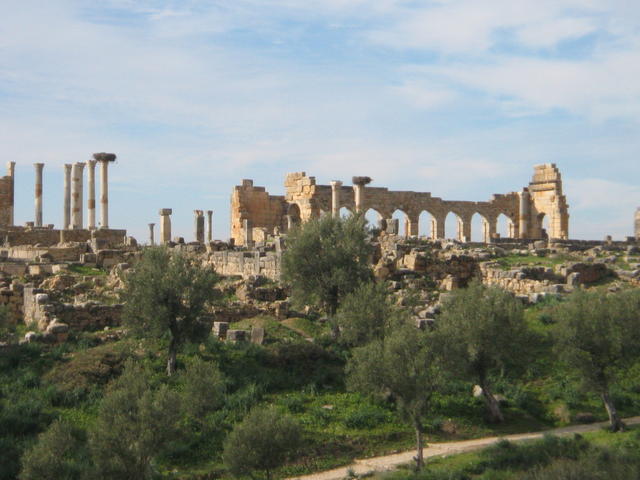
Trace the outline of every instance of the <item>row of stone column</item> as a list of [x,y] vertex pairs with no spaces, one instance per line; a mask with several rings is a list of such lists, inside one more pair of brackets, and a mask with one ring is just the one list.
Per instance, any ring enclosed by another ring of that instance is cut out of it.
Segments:
[[[160,220],[160,244],[163,245],[171,241],[171,220],[170,216],[172,213],[172,208],[164,208],[159,210]],[[205,243],[205,219],[203,210],[194,210],[194,232],[196,241],[200,243]],[[213,241],[213,210],[206,210],[207,220],[206,236],[207,242]],[[149,223],[149,241],[150,245],[155,245],[155,232],[154,234],[155,223]]]
[[[64,164],[63,229],[84,229],[83,214],[83,175],[85,162],[77,162],[76,164]],[[101,228],[108,228],[108,164],[116,160],[116,155],[111,153],[95,153],[92,160],[87,161],[88,172],[87,176],[88,184],[88,200],[87,204],[88,220],[87,229],[96,229],[95,171],[96,164],[100,162],[101,168]],[[43,227],[43,175],[44,163],[34,163],[35,171],[35,211],[34,226]]]
[[[365,186],[372,181],[370,177],[353,177],[352,179],[354,194],[355,211],[358,213],[363,211],[364,203],[364,194]],[[332,190],[332,203],[331,208],[333,217],[338,217],[341,208],[340,197],[343,182],[338,180],[334,180],[330,182]]]

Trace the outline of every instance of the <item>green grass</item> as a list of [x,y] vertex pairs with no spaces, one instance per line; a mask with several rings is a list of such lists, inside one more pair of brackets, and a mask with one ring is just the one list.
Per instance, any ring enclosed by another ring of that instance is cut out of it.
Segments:
[[71,273],[77,274],[85,276],[92,276],[107,275],[107,272],[105,270],[87,266],[83,265],[72,265],[74,264],[68,266],[68,271]]

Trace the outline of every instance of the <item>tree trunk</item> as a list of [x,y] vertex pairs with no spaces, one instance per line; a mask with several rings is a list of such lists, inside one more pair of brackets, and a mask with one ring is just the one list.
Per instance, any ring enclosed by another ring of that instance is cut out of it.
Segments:
[[609,391],[604,391],[601,396],[607,411],[610,423],[610,428],[612,432],[622,431],[626,428],[619,416],[615,406],[609,395]]
[[172,376],[176,370],[177,359],[176,361],[177,353],[177,342],[175,338],[176,337],[172,337],[169,347],[168,357],[166,370],[168,376]]
[[490,423],[500,423],[504,422],[504,417],[502,413],[500,408],[499,403],[495,398],[490,390],[486,381],[481,381],[480,386],[482,389],[482,394],[486,404],[488,410],[489,418]]
[[424,446],[423,435],[424,429],[421,423],[417,422],[415,423],[416,441],[416,455],[415,459],[416,463],[416,468],[419,472],[424,466],[424,457],[423,450]]

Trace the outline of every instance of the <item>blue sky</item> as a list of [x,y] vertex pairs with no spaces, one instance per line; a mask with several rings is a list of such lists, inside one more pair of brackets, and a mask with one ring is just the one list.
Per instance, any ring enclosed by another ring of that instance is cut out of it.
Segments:
[[635,0],[225,0],[214,1],[162,0],[43,1],[3,2],[0,18],[0,139],[4,161],[17,161],[16,222],[33,220],[33,162],[44,162],[44,222],[59,224],[62,216],[62,164],[87,160],[94,151],[116,152],[119,160],[110,171],[111,223],[146,241],[148,222],[157,222],[159,208],[173,208],[174,233],[192,239],[193,209],[214,209],[214,237],[228,238],[230,192],[244,177],[276,194],[282,194],[285,173],[304,170],[323,184],[338,178],[348,183],[352,175],[370,175],[376,186],[429,192],[449,200],[488,200],[491,194],[517,190],[528,183],[534,164],[556,162],[563,173],[571,216],[572,238],[622,237],[632,234],[633,213],[640,202],[640,4]]

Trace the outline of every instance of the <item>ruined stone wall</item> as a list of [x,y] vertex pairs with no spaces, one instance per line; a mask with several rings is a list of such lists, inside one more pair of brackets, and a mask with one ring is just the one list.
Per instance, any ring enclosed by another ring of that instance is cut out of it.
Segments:
[[264,228],[269,232],[273,232],[274,228],[284,228],[284,216],[286,213],[286,205],[282,196],[271,196],[266,192],[264,187],[255,187],[252,180],[243,180],[242,185],[234,187],[231,199],[231,236],[234,240],[236,245],[244,245],[243,224],[244,219],[251,221],[251,228]]
[[[264,227],[269,234],[277,226],[282,232],[299,221],[303,222],[327,212],[336,212],[344,207],[352,212],[373,210],[388,223],[396,210],[405,214],[406,236],[418,236],[419,222],[422,211],[431,214],[431,229],[430,238],[441,239],[445,237],[445,222],[448,214],[453,213],[457,218],[458,227],[455,239],[462,241],[471,241],[472,217],[477,214],[482,218],[482,239],[487,244],[497,237],[497,224],[499,215],[505,215],[510,223],[509,237],[533,239],[545,238],[542,226],[546,216],[549,220],[549,232],[545,233],[551,238],[568,239],[568,206],[562,191],[562,182],[560,172],[554,164],[536,165],[530,185],[519,193],[496,194],[487,202],[451,201],[432,196],[430,192],[394,191],[381,187],[370,187],[365,185],[371,180],[367,177],[353,177],[358,186],[359,197],[356,193],[356,186],[334,185],[337,205],[333,205],[333,186],[317,185],[315,177],[307,176],[305,172],[288,173],[285,179],[285,197],[271,197],[262,187],[254,187],[252,180],[244,180],[242,186],[235,187],[232,199],[232,236],[238,245],[243,243],[243,220],[249,220],[251,228]],[[367,179],[363,184],[360,179]]]
[[89,230],[85,229],[69,230],[61,230],[49,228],[17,227],[11,227],[0,228],[0,240],[6,245],[22,246],[26,245],[48,247],[67,242],[86,242],[90,240],[97,240],[104,248],[115,245],[121,245],[124,241],[127,231],[122,229],[107,229]]
[[209,262],[216,272],[222,275],[239,276],[246,278],[253,276],[263,276],[275,280],[279,279],[280,275],[280,265],[281,255],[275,252],[262,252],[258,251],[242,252],[238,252],[225,250],[223,251],[212,252],[209,258]]
[[531,199],[531,213],[528,220],[529,232],[529,238],[543,238],[543,227],[544,217],[548,218],[549,231],[545,233],[552,239],[567,239],[569,234],[569,218],[567,202],[562,190],[562,181],[560,172],[555,164],[535,165],[533,178],[528,188]]

